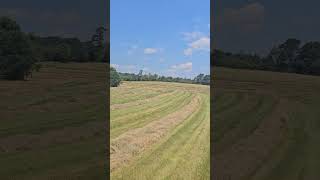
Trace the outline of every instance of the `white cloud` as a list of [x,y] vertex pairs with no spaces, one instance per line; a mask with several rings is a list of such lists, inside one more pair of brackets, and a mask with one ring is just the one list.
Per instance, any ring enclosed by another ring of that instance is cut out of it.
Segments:
[[144,54],[154,54],[158,52],[159,50],[156,48],[145,48],[144,50]]
[[192,41],[199,38],[203,36],[203,33],[196,31],[192,32],[183,32],[182,35],[184,36],[184,40],[188,41]]
[[211,49],[210,48],[210,38],[208,37],[203,37],[189,44],[190,47],[194,49],[207,50]]
[[[194,31],[192,32],[184,32],[182,33],[183,37],[184,40],[188,42],[187,46],[188,46],[183,52],[185,56],[191,56],[194,52],[199,51],[204,51],[208,52],[210,49],[210,40],[209,35],[205,35],[204,33],[198,31]],[[210,28],[210,24],[208,24],[209,29]]]
[[150,69],[148,67],[144,67],[143,69],[142,67],[143,72],[150,72]]
[[116,64],[112,64],[110,65],[118,70],[116,71],[123,72],[132,73],[136,73],[137,71],[137,66],[133,65],[122,65]]
[[193,49],[192,48],[188,48],[184,50],[184,55],[189,56],[193,54]]
[[169,71],[173,72],[180,71],[192,71],[192,62],[187,62],[185,63],[179,64],[171,66],[169,70]]
[[117,64],[111,64],[110,63],[111,67],[118,69],[120,66]]
[[188,49],[187,47],[184,51],[184,55],[189,56],[191,56],[194,52],[195,51],[204,51],[209,52],[210,50],[210,38],[206,36],[202,37],[200,37],[200,38],[193,41],[188,44]]
[[137,67],[134,65],[125,65],[120,67],[122,68],[120,69],[131,70],[135,70]]

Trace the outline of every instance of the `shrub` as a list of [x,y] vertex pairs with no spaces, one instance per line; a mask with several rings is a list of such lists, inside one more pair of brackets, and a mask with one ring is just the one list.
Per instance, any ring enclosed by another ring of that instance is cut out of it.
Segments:
[[121,81],[120,75],[118,73],[115,68],[111,67],[110,68],[110,85],[111,87],[115,87],[119,86],[119,85]]

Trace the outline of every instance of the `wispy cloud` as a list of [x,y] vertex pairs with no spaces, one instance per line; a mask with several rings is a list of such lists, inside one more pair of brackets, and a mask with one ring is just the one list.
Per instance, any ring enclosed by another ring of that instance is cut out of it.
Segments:
[[178,64],[171,66],[169,69],[170,72],[185,71],[192,71],[192,66],[193,66],[192,62],[185,62],[187,63]]
[[200,39],[196,40],[189,44],[190,47],[194,49],[205,50],[209,50],[210,48],[210,38],[208,37],[201,37]]
[[125,66],[121,66],[122,71],[129,72],[135,72],[137,69],[138,68],[134,65],[123,65]]
[[154,54],[158,52],[159,50],[156,48],[145,48],[144,50],[144,54]]
[[188,43],[187,46],[189,47],[183,50],[185,51],[183,52],[185,56],[191,56],[194,52],[195,51],[204,51],[209,52],[210,48],[210,40],[209,36],[205,35],[203,35],[205,34],[200,32],[194,31],[196,32],[183,33],[184,37],[184,41],[185,39]]
[[196,31],[192,32],[184,32],[181,34],[185,37],[182,38],[187,41],[192,41],[201,37],[204,36],[202,32]]
[[191,56],[193,53],[193,49],[192,48],[188,48],[184,50],[184,55],[189,56]]
[[149,72],[153,72],[149,69],[151,68],[145,67],[141,69],[144,71],[142,72],[148,73]]
[[122,72],[132,73],[136,73],[138,69],[136,65],[123,65],[115,64],[111,64],[112,67],[116,68],[117,71]]
[[110,64],[110,66],[116,69],[118,69],[120,66],[117,64]]

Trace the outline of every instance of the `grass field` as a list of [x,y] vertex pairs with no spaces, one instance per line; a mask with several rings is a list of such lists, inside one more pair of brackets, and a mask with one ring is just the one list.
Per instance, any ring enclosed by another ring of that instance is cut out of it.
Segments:
[[111,88],[111,175],[111,179],[139,180],[174,179],[206,180],[210,178],[210,107],[209,86],[197,85],[178,83],[152,82],[123,82],[119,87]]
[[106,104],[106,64],[94,64],[86,63],[82,64],[70,63],[65,64],[53,63],[46,63],[40,72],[34,74],[33,78],[26,81],[0,81],[0,166],[0,179],[3,180],[25,180],[69,179],[67,180],[105,179],[107,174],[104,166],[106,154],[105,140]]
[[230,69],[215,67],[214,72],[214,96],[212,104],[213,116],[213,137],[212,141],[214,149],[213,177],[217,179],[226,180],[310,180],[320,179],[320,173],[319,169],[320,165],[320,113],[319,109],[320,105],[320,77],[307,76],[294,74]]

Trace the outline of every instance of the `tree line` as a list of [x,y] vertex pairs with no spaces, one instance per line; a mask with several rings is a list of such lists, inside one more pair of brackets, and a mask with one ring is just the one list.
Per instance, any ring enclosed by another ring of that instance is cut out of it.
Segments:
[[7,17],[0,17],[0,79],[17,80],[22,80],[29,76],[32,76],[32,72],[37,71],[41,68],[40,62],[48,61],[65,62],[106,62],[107,50],[105,40],[105,35],[106,29],[103,27],[98,27],[89,41],[81,41],[77,38],[65,38],[56,36],[54,37],[42,37],[38,36],[33,33],[24,33],[17,22]]
[[320,42],[315,41],[309,42],[302,44],[300,40],[296,39],[288,39],[282,43],[277,46],[273,47],[267,55],[263,56],[255,54],[243,53],[235,53],[225,52],[221,50],[214,50],[211,54],[214,66],[222,66],[234,68],[251,69],[284,72],[316,75],[320,75]]
[[110,68],[110,86],[113,87],[117,87],[121,82],[122,81],[153,81],[172,82],[186,83],[197,84],[210,85],[210,75],[201,74],[197,75],[194,79],[184,78],[179,77],[163,76],[156,74],[147,73],[149,74],[143,74],[143,70],[140,70],[138,74],[132,73],[125,73],[117,72],[115,68],[111,67]]

